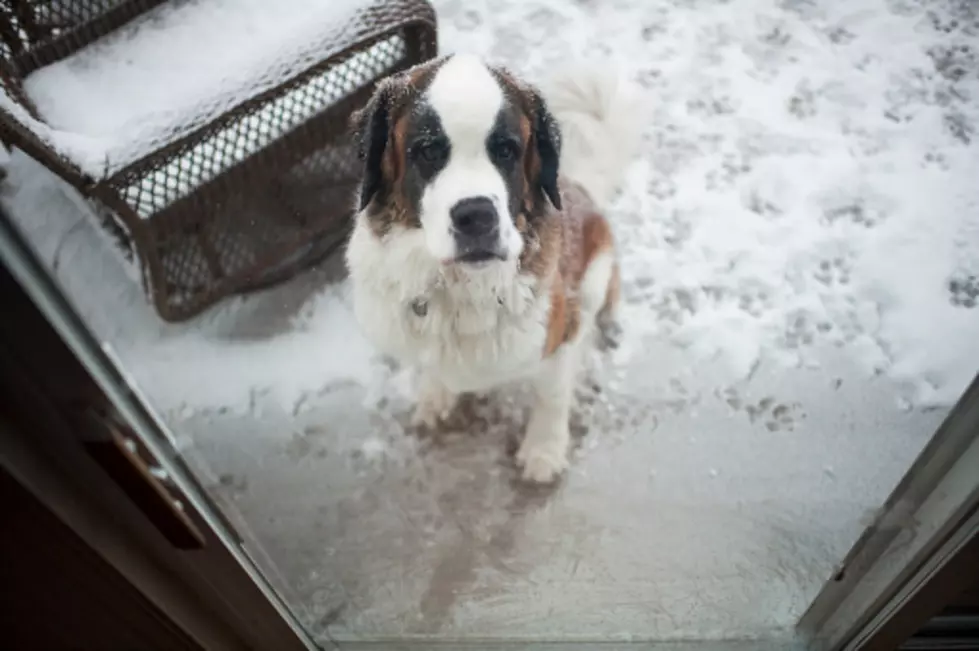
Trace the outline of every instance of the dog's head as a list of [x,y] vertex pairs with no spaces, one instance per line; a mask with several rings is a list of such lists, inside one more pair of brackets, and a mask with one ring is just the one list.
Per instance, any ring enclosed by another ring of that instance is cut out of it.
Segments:
[[482,265],[518,259],[535,221],[550,212],[550,206],[561,209],[558,182],[560,133],[540,94],[501,69],[490,67],[475,57],[458,55],[427,63],[381,82],[367,106],[353,118],[363,164],[363,175],[358,204],[376,234],[383,235],[396,226],[423,230],[426,247],[432,256],[446,264]]

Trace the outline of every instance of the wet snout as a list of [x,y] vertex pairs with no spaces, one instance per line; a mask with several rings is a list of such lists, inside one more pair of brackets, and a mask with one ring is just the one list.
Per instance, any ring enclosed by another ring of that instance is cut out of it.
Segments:
[[457,259],[461,262],[477,263],[497,259],[506,259],[501,247],[500,226],[500,216],[493,201],[484,195],[460,200],[450,210],[451,225],[458,253]]

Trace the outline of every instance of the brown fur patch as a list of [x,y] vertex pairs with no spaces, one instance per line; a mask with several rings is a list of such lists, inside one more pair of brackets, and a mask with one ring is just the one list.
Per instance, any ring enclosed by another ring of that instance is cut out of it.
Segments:
[[541,162],[533,138],[530,116],[525,111],[520,117],[520,128],[522,144],[524,152],[523,198],[521,204],[524,211],[531,212],[535,209],[535,198],[533,193],[534,183],[540,172]]
[[406,170],[406,131],[408,123],[408,112],[425,91],[446,59],[441,58],[429,61],[402,72],[395,74],[381,82],[372,100],[383,105],[376,107],[368,106],[355,114],[353,120],[356,129],[361,131],[365,128],[367,113],[379,108],[387,112],[388,135],[381,167],[384,181],[390,189],[383,201],[374,200],[368,208],[371,229],[377,237],[382,237],[396,224],[412,227],[420,227],[418,216],[412,213],[405,201],[401,185]]
[[403,200],[402,184],[406,167],[406,133],[408,121],[407,116],[402,114],[394,118],[390,138],[387,144],[384,162],[382,169],[391,186],[391,190],[388,205],[390,209],[385,225],[388,229],[393,224],[398,223],[405,226],[410,225],[410,214]]
[[516,227],[518,232],[522,234],[526,232],[529,226],[527,218],[525,213],[521,212],[521,213],[517,215],[515,222]]
[[599,254],[612,248],[613,242],[611,230],[607,221],[602,215],[594,211],[590,211],[583,217],[582,234],[582,240],[583,272]]
[[387,182],[392,186],[390,203],[397,204],[399,200],[399,186],[405,165],[405,133],[408,119],[404,115],[392,116],[393,126],[390,133],[390,137],[385,145],[385,153],[382,162],[382,171]]
[[[543,356],[549,357],[563,344],[576,336],[581,326],[581,312],[577,297],[583,277],[593,260],[601,253],[612,250],[614,246],[611,229],[603,216],[595,210],[595,206],[583,188],[574,184],[562,183],[563,211],[553,211],[542,220],[554,228],[539,229],[548,244],[532,255],[527,271],[531,273],[538,269],[551,269],[550,277],[541,276],[543,282],[550,284],[551,307]],[[610,311],[617,300],[618,288],[618,269],[616,264],[606,295],[603,311]]]
[[558,275],[553,279],[551,287],[551,298],[550,309],[544,353],[545,357],[550,356],[566,339],[568,302],[562,277]]

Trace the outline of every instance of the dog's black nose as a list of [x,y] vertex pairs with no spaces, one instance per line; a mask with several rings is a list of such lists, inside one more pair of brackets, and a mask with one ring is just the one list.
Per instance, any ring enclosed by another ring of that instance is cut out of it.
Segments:
[[492,201],[486,197],[472,197],[460,201],[451,208],[450,215],[454,229],[461,235],[472,238],[479,238],[490,234],[498,229],[498,214]]

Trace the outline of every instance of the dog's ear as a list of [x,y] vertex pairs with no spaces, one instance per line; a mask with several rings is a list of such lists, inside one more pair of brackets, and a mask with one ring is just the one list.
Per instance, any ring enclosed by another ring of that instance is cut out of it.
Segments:
[[390,132],[390,115],[392,92],[392,84],[387,81],[380,83],[366,106],[352,116],[353,136],[358,149],[358,155],[362,163],[362,177],[359,192],[359,211],[364,210],[376,195],[384,193],[385,186],[389,181],[384,178],[383,159],[388,144]]
[[562,206],[558,183],[561,145],[561,135],[559,125],[539,93],[533,92],[533,98],[534,114],[532,119],[534,140],[537,154],[540,160],[539,173],[536,182],[540,189],[556,209],[560,210]]

